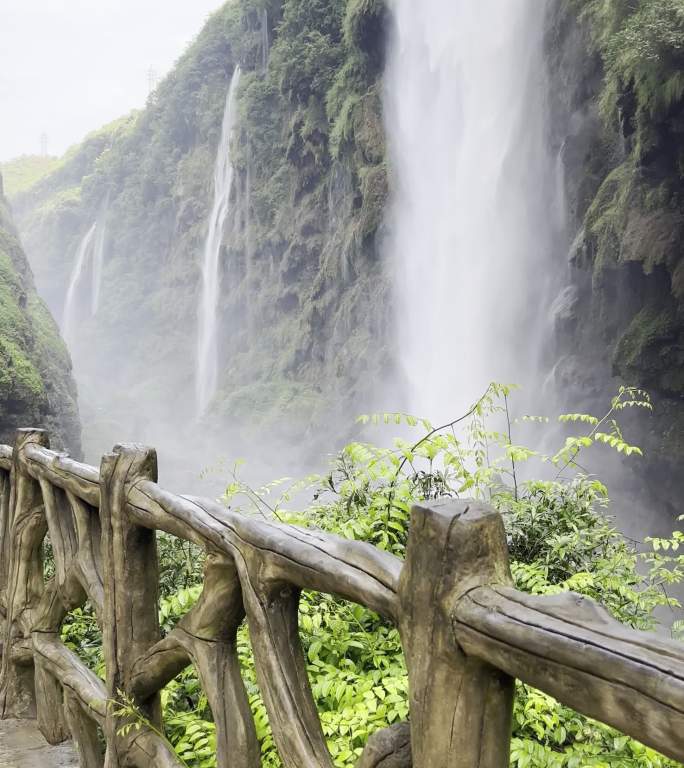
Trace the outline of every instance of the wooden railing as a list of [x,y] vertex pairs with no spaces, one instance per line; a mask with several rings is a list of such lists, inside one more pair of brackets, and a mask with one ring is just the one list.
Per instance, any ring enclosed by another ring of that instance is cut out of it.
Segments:
[[[0,699],[2,717],[35,718],[48,741],[55,743],[73,735],[83,766],[156,768],[181,765],[162,731],[159,691],[188,664],[194,662],[216,723],[218,765],[223,768],[256,768],[261,754],[238,662],[235,633],[247,617],[258,680],[281,758],[287,768],[332,768],[309,683],[298,631],[298,604],[301,589],[330,593],[366,606],[399,627],[409,674],[411,753],[415,768],[502,768],[508,765],[514,677],[542,689],[573,708],[613,726],[677,760],[684,761],[684,646],[623,627],[592,601],[574,594],[535,598],[513,589],[502,518],[479,502],[449,501],[414,507],[405,563],[364,543],[235,514],[210,500],[175,496],[157,486],[156,452],[138,445],[120,445],[102,459],[100,471],[49,450],[45,432],[22,429],[13,448],[0,446],[0,622],[4,625]],[[163,531],[203,547],[207,554],[203,593],[198,603],[165,638],[158,624],[156,531]],[[60,627],[68,612],[91,601],[102,629],[107,682],[98,678],[60,641]],[[407,752],[405,729],[389,729],[370,742],[359,765],[378,767],[392,750]],[[123,691],[136,702],[151,725],[128,729],[110,703]],[[48,531],[54,554],[55,577],[44,583],[41,544]]]

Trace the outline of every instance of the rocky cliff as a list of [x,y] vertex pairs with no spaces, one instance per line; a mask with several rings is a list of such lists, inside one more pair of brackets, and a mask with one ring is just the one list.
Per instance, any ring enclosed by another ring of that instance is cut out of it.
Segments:
[[684,451],[684,6],[675,0],[644,0],[638,3],[565,0],[555,4],[550,18],[548,46],[556,143],[564,164],[570,246],[564,287],[556,307],[556,348],[563,353],[556,370],[558,387],[568,399],[591,404],[621,383],[647,388],[654,398],[654,414],[635,423],[647,457],[634,483],[674,515],[681,514],[681,467]]
[[240,116],[233,148],[236,176],[221,256],[220,349],[219,391],[207,418],[214,432],[248,419],[253,426],[285,419],[309,423],[332,410],[352,421],[354,405],[368,397],[379,372],[388,366],[389,355],[383,341],[388,312],[388,293],[378,246],[387,186],[379,80],[384,62],[383,6],[373,0],[238,0],[218,11],[141,111],[95,133],[65,156],[59,167],[13,201],[41,291],[55,314],[62,313],[68,279],[79,243],[97,218],[106,220],[103,284],[98,314],[80,318],[79,339],[72,351],[79,377],[85,421],[109,441],[130,437],[149,439],[147,429],[156,423],[184,425],[194,421],[194,373],[201,257],[212,193],[212,172],[226,94],[236,64],[243,70],[238,97]]
[[71,373],[70,358],[48,309],[36,293],[32,274],[11,218],[9,207],[4,195],[0,175],[0,443],[13,443],[15,430],[19,427],[41,427],[49,429],[54,447],[67,447],[76,456],[80,455],[80,427],[76,402],[76,389]]

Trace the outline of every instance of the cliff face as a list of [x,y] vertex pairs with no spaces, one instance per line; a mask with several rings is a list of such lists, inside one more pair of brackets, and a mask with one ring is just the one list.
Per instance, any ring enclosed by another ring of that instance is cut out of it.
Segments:
[[548,46],[556,130],[554,139],[562,155],[566,178],[568,227],[571,238],[564,296],[556,320],[557,343],[564,355],[557,367],[559,385],[573,399],[587,402],[606,394],[620,382],[645,388],[654,396],[654,414],[634,425],[647,455],[637,482],[658,503],[678,515],[682,481],[677,468],[684,457],[684,31],[684,11],[680,3],[669,0],[643,0],[639,3],[564,0],[555,5],[550,21]]
[[330,409],[343,413],[369,393],[378,372],[389,364],[383,340],[388,301],[378,243],[387,186],[379,81],[383,66],[383,5],[373,0],[238,0],[218,11],[142,110],[94,134],[65,157],[59,168],[13,200],[40,289],[54,312],[61,315],[70,271],[80,241],[96,219],[106,221],[102,290],[97,314],[80,317],[79,336],[72,350],[79,377],[85,421],[110,439],[144,438],[154,422],[185,424],[194,419],[194,382],[201,258],[212,194],[212,172],[227,89],[237,63],[241,64],[238,129],[232,143],[236,175],[221,257],[219,390],[208,416],[213,430],[237,423],[247,416],[253,425],[285,416],[308,423]]
[[32,274],[11,219],[9,207],[2,191],[2,177],[0,177],[0,443],[13,443],[15,430],[20,427],[41,427],[49,429],[54,447],[67,447],[76,457],[80,455],[80,429],[76,399],[76,389],[71,374],[71,364],[67,350],[59,336],[58,330],[46,306],[36,293]]

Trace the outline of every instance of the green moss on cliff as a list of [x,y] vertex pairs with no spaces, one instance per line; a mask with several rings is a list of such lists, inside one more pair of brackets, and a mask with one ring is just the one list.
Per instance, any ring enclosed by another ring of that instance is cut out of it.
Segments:
[[[684,423],[684,378],[683,371],[684,325],[684,123],[684,6],[677,0],[559,0],[555,49],[549,54],[565,114],[558,116],[568,132],[565,154],[575,226],[580,233],[572,250],[578,296],[577,323],[564,345],[578,358],[579,381],[592,380],[579,386],[581,396],[611,388],[610,373],[628,383],[646,387],[652,392],[656,405],[651,426],[646,428],[641,441],[649,457],[644,474],[673,479],[684,452],[681,440],[673,437],[672,426]],[[650,493],[669,507],[677,494],[666,482],[655,485],[646,481]]]
[[663,385],[662,375],[669,376],[672,372],[668,363],[677,335],[676,321],[672,310],[649,307],[645,307],[636,314],[620,339],[615,349],[613,364],[618,373],[629,380],[637,376],[648,386]]
[[49,428],[56,446],[67,445],[76,455],[80,455],[80,431],[78,421],[75,386],[70,374],[71,364],[56,327],[46,307],[36,294],[31,273],[10,219],[9,210],[1,192],[2,181],[0,176],[0,442],[12,442],[15,428],[32,426]]
[[[365,387],[369,391],[382,364],[387,293],[378,247],[387,192],[387,176],[379,81],[383,69],[384,3],[345,0],[233,0],[216,13],[140,113],[92,135],[65,159],[59,169],[14,201],[40,289],[54,313],[61,313],[71,265],[81,239],[99,215],[107,221],[103,291],[97,317],[83,317],[74,353],[89,413],[106,411],[110,419],[128,424],[131,397],[151,424],[194,419],[194,368],[201,257],[212,195],[213,167],[228,86],[238,61],[243,71],[238,97],[239,118],[232,149],[236,173],[221,262],[219,393],[212,413],[229,422],[294,415],[309,418],[330,403],[342,409]],[[139,437],[140,421],[130,428]],[[107,387],[95,386],[104,376]]]

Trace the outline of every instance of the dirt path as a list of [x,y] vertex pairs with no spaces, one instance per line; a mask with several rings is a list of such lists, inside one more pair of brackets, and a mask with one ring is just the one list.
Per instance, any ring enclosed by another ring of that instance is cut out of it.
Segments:
[[48,745],[38,730],[34,722],[30,721],[0,720],[0,768],[78,768],[78,761],[71,744],[67,743],[56,747]]

